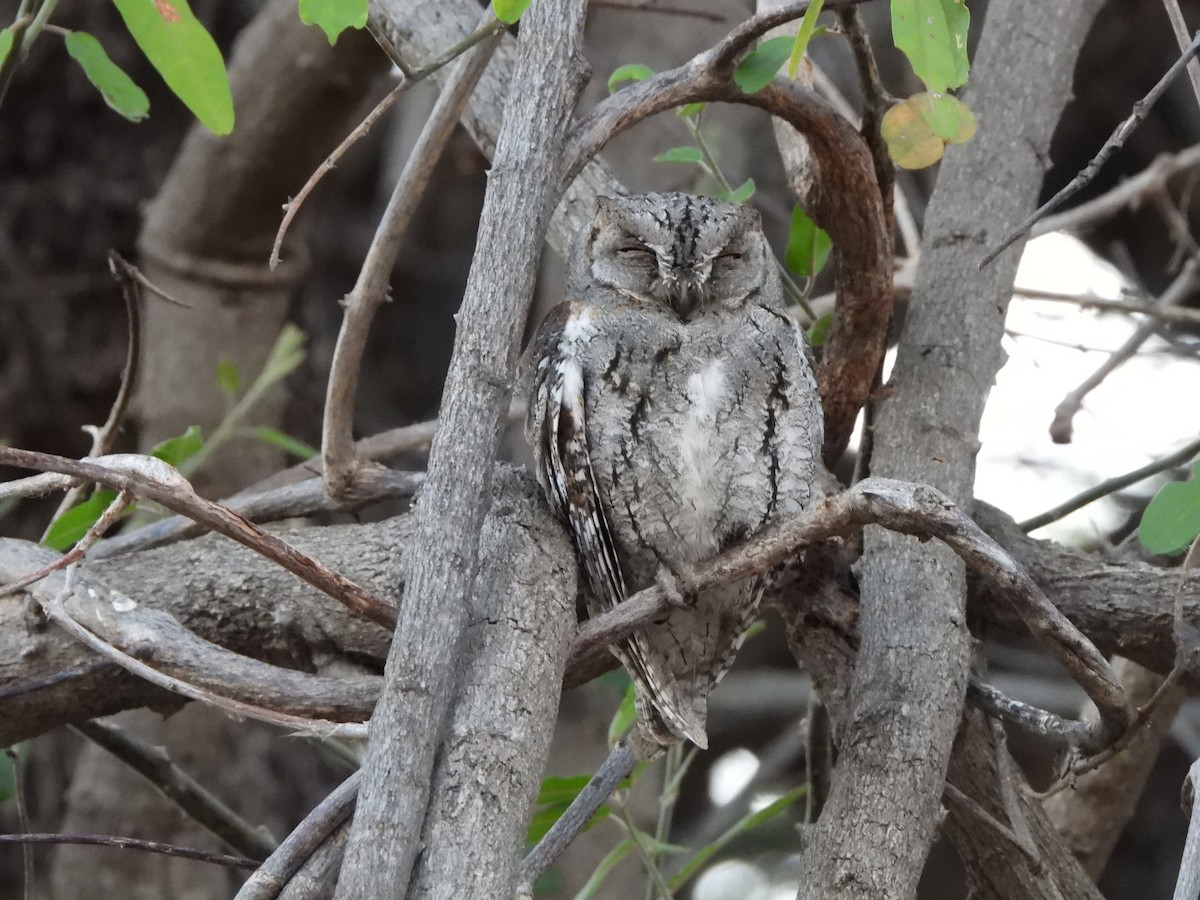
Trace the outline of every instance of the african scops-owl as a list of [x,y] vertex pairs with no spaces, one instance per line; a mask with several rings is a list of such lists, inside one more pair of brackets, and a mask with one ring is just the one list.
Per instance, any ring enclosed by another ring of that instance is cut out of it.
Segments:
[[[781,517],[796,514],[808,504],[823,433],[821,409],[805,336],[783,309],[779,278],[756,211],[746,206],[670,192],[600,200],[596,219],[582,230],[568,264],[566,299],[546,316],[530,349],[533,381],[526,432],[534,452],[537,475],[549,503],[571,531],[585,577],[585,605],[589,616],[599,615],[655,581],[662,572],[682,573]],[[728,669],[754,617],[763,591],[762,578],[700,590],[614,650],[637,686],[639,740],[651,748],[686,739],[705,747],[707,696]]]

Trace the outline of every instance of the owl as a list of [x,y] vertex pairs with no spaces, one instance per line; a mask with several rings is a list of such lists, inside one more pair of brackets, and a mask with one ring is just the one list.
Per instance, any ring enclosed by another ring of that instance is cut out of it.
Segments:
[[[668,585],[685,583],[693,565],[746,538],[777,518],[795,515],[808,504],[823,434],[822,415],[806,337],[784,310],[779,278],[756,211],[741,205],[678,193],[600,199],[597,215],[580,233],[568,262],[566,299],[548,313],[530,347],[531,391],[526,429],[542,491],[571,534],[584,576],[584,605],[589,616],[599,615],[666,576]],[[635,683],[638,714],[634,738],[642,756],[685,739],[705,748],[707,697],[728,669],[757,611],[764,584],[760,578],[688,592],[661,617],[613,649]]]

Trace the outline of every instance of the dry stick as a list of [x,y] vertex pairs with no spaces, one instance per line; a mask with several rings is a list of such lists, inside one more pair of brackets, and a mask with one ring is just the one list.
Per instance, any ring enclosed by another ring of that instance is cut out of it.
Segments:
[[657,5],[653,0],[628,0],[624,3],[619,0],[590,0],[589,7],[594,8],[604,8],[696,18],[713,22],[722,22],[727,21],[728,17],[722,14],[709,12],[699,8]]
[[1069,303],[1085,308],[1089,308],[1132,315],[1145,315],[1163,323],[1187,325],[1200,325],[1200,310],[1176,307],[1165,307],[1159,304],[1135,299],[1118,299],[1104,298],[1089,294],[1071,294],[1016,287],[1013,294],[1032,299]]
[[[1180,51],[1186,51],[1188,47],[1190,38],[1182,12],[1176,0],[1164,0],[1164,6],[1177,40]],[[1200,63],[1193,59],[1188,62],[1187,68],[1190,82],[1196,99],[1200,104]]]
[[[337,501],[325,493],[322,480],[318,477],[256,493],[243,492],[221,503],[225,507],[250,521],[260,524],[295,517],[304,517],[323,512],[354,512],[379,501],[410,498],[416,494],[424,480],[424,473],[398,471],[376,466],[360,471],[352,497]],[[205,534],[209,529],[185,516],[174,516],[105,540],[89,554],[93,559],[108,558],[118,555],[158,547]]]
[[[119,285],[126,312],[128,330],[126,360],[122,371],[119,389],[104,425],[98,429],[88,426],[94,439],[86,458],[102,456],[110,451],[123,421],[133,389],[136,384],[141,347],[140,283],[135,276],[137,270],[114,251],[109,252],[109,268]],[[42,535],[42,541],[46,540],[55,522],[68,510],[80,502],[86,489],[87,484],[76,484],[64,497]]]
[[159,687],[193,700],[197,700],[236,716],[250,718],[319,737],[337,736],[363,739],[367,733],[367,726],[298,717],[219,695],[168,675],[147,665],[109,643],[74,619],[65,609],[63,601],[74,592],[72,585],[74,569],[69,567],[65,574],[65,586],[52,599],[47,599],[39,592],[30,592],[45,614],[69,634],[95,651],[135,675]]
[[276,844],[265,833],[253,827],[201,784],[172,762],[163,748],[149,745],[118,727],[93,720],[72,724],[71,729],[106,750],[145,778],[166,798],[177,806],[190,818],[205,828],[235,850],[251,858],[264,859],[276,850]]
[[[416,69],[412,69],[403,64],[393,52],[389,54],[405,76],[403,81],[378,103],[364,119],[341,143],[312,174],[296,196],[284,205],[284,214],[274,242],[269,262],[270,269],[274,270],[279,265],[281,245],[293,219],[306,199],[327,171],[331,170],[348,150],[367,133],[377,120],[411,87],[482,41],[502,32],[507,26],[489,14],[486,24],[426,64]],[[379,41],[381,35],[373,28],[372,32]],[[381,46],[388,46],[381,41]]]
[[980,270],[1030,230],[1034,223],[1068,199],[1088,184],[1092,180],[1109,157],[1121,146],[1144,119],[1154,104],[1200,49],[1200,32],[1198,32],[1178,59],[1144,98],[1134,104],[1132,113],[1120,124],[1097,154],[1071,182],[1017,226],[1005,235],[998,246],[984,256],[979,265]]
[[1108,479],[1043,513],[1019,523],[1018,527],[1027,533],[1057,520],[1097,500],[1165,471],[1188,463],[1200,453],[1200,437],[1171,454],[1125,474]]
[[1176,173],[1194,168],[1200,164],[1200,144],[1196,144],[1176,154],[1159,156],[1139,173],[1125,180],[1102,195],[1056,215],[1047,216],[1036,223],[1030,230],[1031,236],[1035,237],[1054,231],[1084,229],[1108,218],[1127,207],[1136,205],[1147,194],[1164,188],[1169,178]]
[[[5,751],[11,763],[12,790],[17,812],[18,826],[23,833],[29,832],[28,809],[25,794],[25,774],[21,765],[20,746],[7,747]],[[31,900],[34,876],[34,865],[32,848],[28,845],[23,845],[22,850],[23,874],[23,895],[26,900]]]
[[[111,587],[88,571],[81,574],[72,569],[70,573],[79,586],[67,611],[75,622],[160,672],[201,690],[207,689],[229,699],[296,717],[279,724],[308,723],[319,724],[316,719],[358,723],[369,717],[382,680],[377,677],[339,678],[282,668],[232,651],[198,637],[170,614],[145,606]],[[48,548],[22,541],[0,538],[0,569],[6,577],[36,569],[46,573],[64,560]],[[94,674],[100,666],[111,667],[114,663],[98,661],[26,682],[18,682],[0,690],[0,699],[11,699]],[[27,589],[37,603],[49,604],[66,589],[68,575],[51,570],[39,583]],[[144,703],[156,702],[151,692],[139,691]],[[354,726],[357,733],[365,732],[361,726]]]
[[241,887],[233,900],[274,900],[310,856],[315,852],[334,830],[349,818],[356,802],[360,778],[360,772],[354,772],[315,807]]
[[50,454],[0,446],[0,464],[61,473],[94,481],[149,499],[193,519],[265,556],[338,601],[354,612],[390,629],[395,627],[396,613],[392,605],[296,549],[278,537],[261,529],[221,505],[199,497],[178,473],[161,461],[133,454],[121,454],[104,458],[112,465],[154,465],[159,471],[175,473],[171,483],[130,470],[113,468],[94,462],[72,460]]
[[68,844],[112,847],[117,849],[138,850],[212,863],[232,868],[252,869],[260,865],[257,860],[243,857],[221,854],[159,842],[134,838],[89,834],[60,834],[32,833],[14,835],[10,834],[0,835],[0,844]]
[[[365,259],[354,288],[343,302],[345,313],[332,360],[327,390],[322,436],[325,488],[331,497],[342,498],[355,492],[357,473],[362,464],[356,454],[353,436],[354,406],[363,355],[374,315],[387,298],[391,273],[404,238],[435,167],[466,106],[468,100],[499,43],[502,30],[490,30],[476,51],[460,61],[448,78],[396,184]],[[485,15],[489,23],[495,19],[490,12]]]
[[[1052,440],[1056,443],[1070,443],[1073,432],[1073,419],[1088,394],[1102,383],[1108,375],[1133,356],[1144,342],[1160,328],[1159,323],[1152,320],[1141,324],[1120,348],[1114,351],[1102,365],[1076,388],[1069,392],[1055,409],[1055,415],[1049,429]],[[1156,305],[1166,308],[1176,306],[1187,298],[1200,280],[1200,264],[1196,257],[1190,257],[1172,283],[1160,297]]]

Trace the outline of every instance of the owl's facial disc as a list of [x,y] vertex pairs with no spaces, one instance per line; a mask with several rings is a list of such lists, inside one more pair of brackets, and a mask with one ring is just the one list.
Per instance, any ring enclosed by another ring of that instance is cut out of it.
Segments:
[[639,197],[603,201],[587,245],[592,279],[642,303],[666,306],[684,321],[713,307],[736,308],[762,288],[769,259],[758,216],[752,209],[717,200],[681,194],[650,194]]

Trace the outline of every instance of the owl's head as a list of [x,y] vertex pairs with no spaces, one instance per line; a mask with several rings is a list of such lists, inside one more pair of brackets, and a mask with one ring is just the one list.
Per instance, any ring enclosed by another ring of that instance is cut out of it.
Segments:
[[583,232],[574,265],[578,276],[586,265],[590,282],[614,289],[641,302],[664,304],[684,320],[711,307],[738,307],[762,289],[774,270],[757,211],[749,207],[718,200],[679,193],[654,193],[626,197],[600,198],[596,220]]

